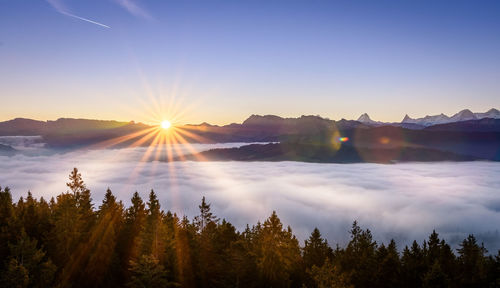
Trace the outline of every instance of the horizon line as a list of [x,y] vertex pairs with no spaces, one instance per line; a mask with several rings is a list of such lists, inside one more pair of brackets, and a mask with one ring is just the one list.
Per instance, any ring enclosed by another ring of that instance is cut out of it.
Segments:
[[[407,112],[400,121],[379,121],[371,119],[368,112],[363,112],[358,118],[354,119],[350,119],[342,118],[338,119],[333,119],[329,117],[322,116],[319,114],[303,114],[299,116],[283,116],[276,114],[251,114],[245,118],[240,122],[225,122],[225,124],[213,124],[207,121],[203,121],[200,123],[173,123],[180,125],[199,125],[206,124],[216,126],[223,126],[233,124],[237,124],[242,123],[246,120],[253,116],[274,116],[279,117],[283,119],[296,119],[301,117],[305,117],[312,116],[319,117],[326,120],[339,121],[343,120],[354,121],[358,121],[359,117],[364,115],[368,115],[372,121],[384,123],[402,123],[405,116],[408,116]],[[56,118],[48,119],[39,119],[23,117],[17,117],[6,119],[0,119],[0,123],[5,122],[12,121],[18,119],[23,119],[44,122],[56,121],[62,119],[86,120],[97,121],[103,121],[128,122],[128,123],[133,122],[137,124],[143,124],[152,126],[160,123],[161,121],[160,119],[157,124],[151,121],[129,120],[109,119],[87,118],[75,116],[76,117],[68,117],[64,116]],[[475,114],[476,113],[485,113],[494,110],[499,111],[499,109],[493,107],[483,112],[474,112],[468,108],[463,109],[453,114],[452,116],[457,114],[463,111],[468,110]],[[430,116],[437,116],[443,114],[448,117],[452,117],[446,114],[442,113],[441,114],[429,115],[414,118],[410,117],[412,119],[419,119],[424,118]]]

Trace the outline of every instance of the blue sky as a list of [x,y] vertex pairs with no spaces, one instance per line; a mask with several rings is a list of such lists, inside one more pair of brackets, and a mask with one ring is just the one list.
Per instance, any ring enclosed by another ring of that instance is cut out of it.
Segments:
[[[441,113],[452,114],[466,107],[478,113],[500,105],[500,2],[496,1],[150,1],[115,0],[83,1],[66,0],[36,1],[0,0],[0,120],[23,117],[45,120],[67,117],[152,121],[151,110],[162,110],[166,114],[185,112],[177,120],[184,123],[209,122],[219,124],[242,121],[251,114],[273,114],[289,117],[311,114],[337,119],[344,118],[353,119],[366,112],[374,119],[386,121],[400,121],[406,113],[414,117]],[[75,18],[69,14],[97,22],[109,28]],[[176,103],[172,109],[165,108],[170,103]]]

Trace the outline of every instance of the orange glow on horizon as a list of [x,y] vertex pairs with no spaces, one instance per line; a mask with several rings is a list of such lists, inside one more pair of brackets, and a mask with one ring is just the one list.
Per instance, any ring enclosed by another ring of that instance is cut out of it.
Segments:
[[[159,161],[170,162],[186,159],[183,155],[187,153],[199,158],[196,150],[190,143],[197,143],[210,142],[201,135],[204,131],[204,127],[177,125],[183,122],[185,116],[189,114],[190,106],[184,105],[182,95],[177,95],[174,90],[169,93],[163,93],[167,97],[157,97],[153,92],[147,84],[145,89],[148,100],[144,99],[139,99],[143,107],[134,112],[149,120],[144,123],[151,123],[143,128],[139,126],[128,134],[106,140],[97,144],[91,145],[91,148],[97,149],[104,148],[129,148],[142,147],[146,148],[139,162]],[[131,180],[145,167],[139,163],[131,174]],[[181,149],[179,144],[185,145],[185,149]]]

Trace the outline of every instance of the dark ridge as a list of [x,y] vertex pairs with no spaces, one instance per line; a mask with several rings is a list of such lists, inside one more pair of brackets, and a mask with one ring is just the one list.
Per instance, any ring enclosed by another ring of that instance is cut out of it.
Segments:
[[425,128],[425,130],[432,131],[453,131],[474,132],[472,131],[479,132],[500,132],[500,119],[486,118],[476,120],[472,120],[442,124],[430,126]]
[[294,161],[324,163],[385,163],[408,162],[459,161],[469,161],[480,160],[481,158],[453,153],[434,149],[413,147],[382,148],[354,147],[350,145],[344,145],[337,151],[333,146],[309,144],[287,143],[274,143],[270,144],[253,144],[235,148],[229,148],[213,149],[196,154],[182,157],[181,159],[203,161]]
[[[439,159],[434,150],[452,153],[472,158],[500,161],[500,119],[489,118],[431,126],[424,129],[416,124],[398,123],[391,125],[368,125],[357,121],[347,120],[334,121],[316,116],[302,116],[298,118],[286,118],[270,115],[263,116],[253,115],[241,124],[232,124],[224,126],[216,126],[205,123],[198,125],[186,125],[177,128],[188,131],[184,137],[189,143],[274,142],[304,144],[311,143],[327,147],[339,137],[348,137],[347,146],[353,146],[357,152],[363,149],[394,149],[400,151],[405,148],[431,149],[428,151],[432,157],[420,153],[422,159]],[[99,148],[101,143],[127,135],[137,135],[125,141],[113,144],[110,148],[127,147],[145,135],[139,132],[151,127],[141,123],[79,119],[61,119],[45,122],[26,119],[17,119],[0,123],[0,135],[41,135],[48,148],[67,150],[86,147]],[[335,161],[329,160],[328,151],[321,150],[327,155],[306,158],[296,157],[305,161]],[[140,143],[144,146],[151,145],[154,137]],[[334,160],[337,161],[358,161],[353,153],[347,160]],[[400,161],[412,161],[416,156],[402,157]],[[453,159],[452,154],[442,157]],[[386,152],[380,151],[376,153],[384,154]]]

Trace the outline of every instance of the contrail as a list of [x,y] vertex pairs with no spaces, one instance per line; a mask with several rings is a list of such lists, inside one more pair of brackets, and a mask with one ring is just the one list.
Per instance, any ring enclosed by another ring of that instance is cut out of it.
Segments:
[[47,0],[47,1],[55,10],[64,15],[68,16],[100,26],[106,28],[112,28],[109,26],[101,23],[85,18],[69,13],[68,10],[63,3],[57,0]]
[[72,14],[62,11],[59,12],[61,13],[68,16],[91,23],[107,28],[112,28],[109,26],[104,24],[88,19]]

